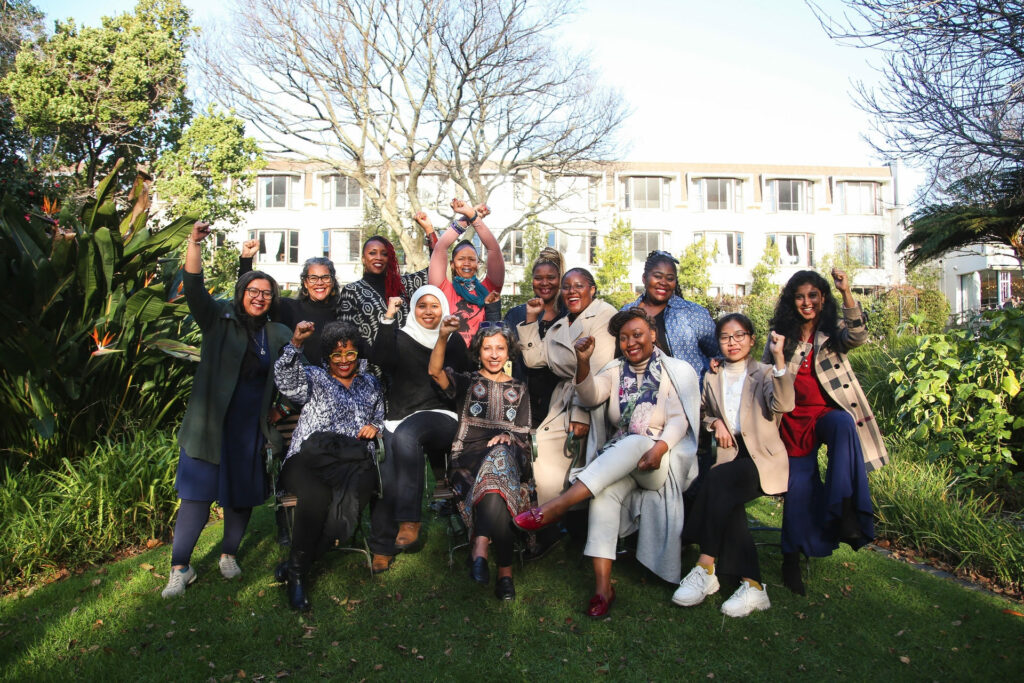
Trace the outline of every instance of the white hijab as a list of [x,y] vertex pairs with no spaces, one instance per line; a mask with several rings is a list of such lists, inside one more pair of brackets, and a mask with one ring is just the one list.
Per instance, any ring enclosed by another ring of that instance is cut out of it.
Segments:
[[415,311],[418,300],[426,295],[434,296],[441,305],[442,313],[442,319],[450,314],[450,308],[447,299],[444,294],[438,287],[431,285],[424,285],[417,289],[410,300],[410,310],[405,324],[401,329],[419,344],[429,349],[433,349],[438,339],[440,327],[440,319],[435,329],[429,329],[422,326],[415,316]]

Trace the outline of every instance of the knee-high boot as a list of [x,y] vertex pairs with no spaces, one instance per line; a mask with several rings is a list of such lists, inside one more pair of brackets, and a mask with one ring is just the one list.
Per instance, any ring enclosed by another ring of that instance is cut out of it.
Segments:
[[287,569],[287,593],[291,608],[302,611],[307,611],[312,607],[306,595],[306,579],[311,559],[310,555],[307,551],[298,550],[293,546],[290,552]]

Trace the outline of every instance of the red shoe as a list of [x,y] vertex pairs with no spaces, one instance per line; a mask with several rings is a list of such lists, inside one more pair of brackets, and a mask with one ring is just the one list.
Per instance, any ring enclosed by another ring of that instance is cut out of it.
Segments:
[[514,520],[514,524],[519,528],[526,531],[536,531],[546,526],[556,520],[545,520],[545,516],[539,507],[535,507],[515,516]]
[[611,605],[615,600],[615,592],[613,587],[610,598],[607,598],[596,592],[589,602],[587,615],[592,618],[600,618],[606,616],[610,610]]

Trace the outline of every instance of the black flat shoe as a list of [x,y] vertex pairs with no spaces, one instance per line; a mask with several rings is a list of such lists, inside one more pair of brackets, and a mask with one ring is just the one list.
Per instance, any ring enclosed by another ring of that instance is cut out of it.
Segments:
[[502,576],[497,579],[495,590],[495,595],[499,600],[510,601],[514,600],[516,595],[512,577],[508,576]]
[[476,582],[482,585],[488,585],[490,580],[488,563],[486,557],[473,558],[470,570],[470,577]]

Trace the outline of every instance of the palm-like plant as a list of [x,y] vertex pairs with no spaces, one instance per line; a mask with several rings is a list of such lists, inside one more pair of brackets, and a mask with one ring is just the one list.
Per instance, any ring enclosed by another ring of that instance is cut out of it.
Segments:
[[1024,168],[990,174],[976,174],[957,181],[947,189],[951,202],[926,206],[913,213],[908,219],[908,234],[897,247],[898,253],[906,252],[907,265],[911,268],[954,251],[987,244],[1010,247],[1020,263],[1024,266]]

